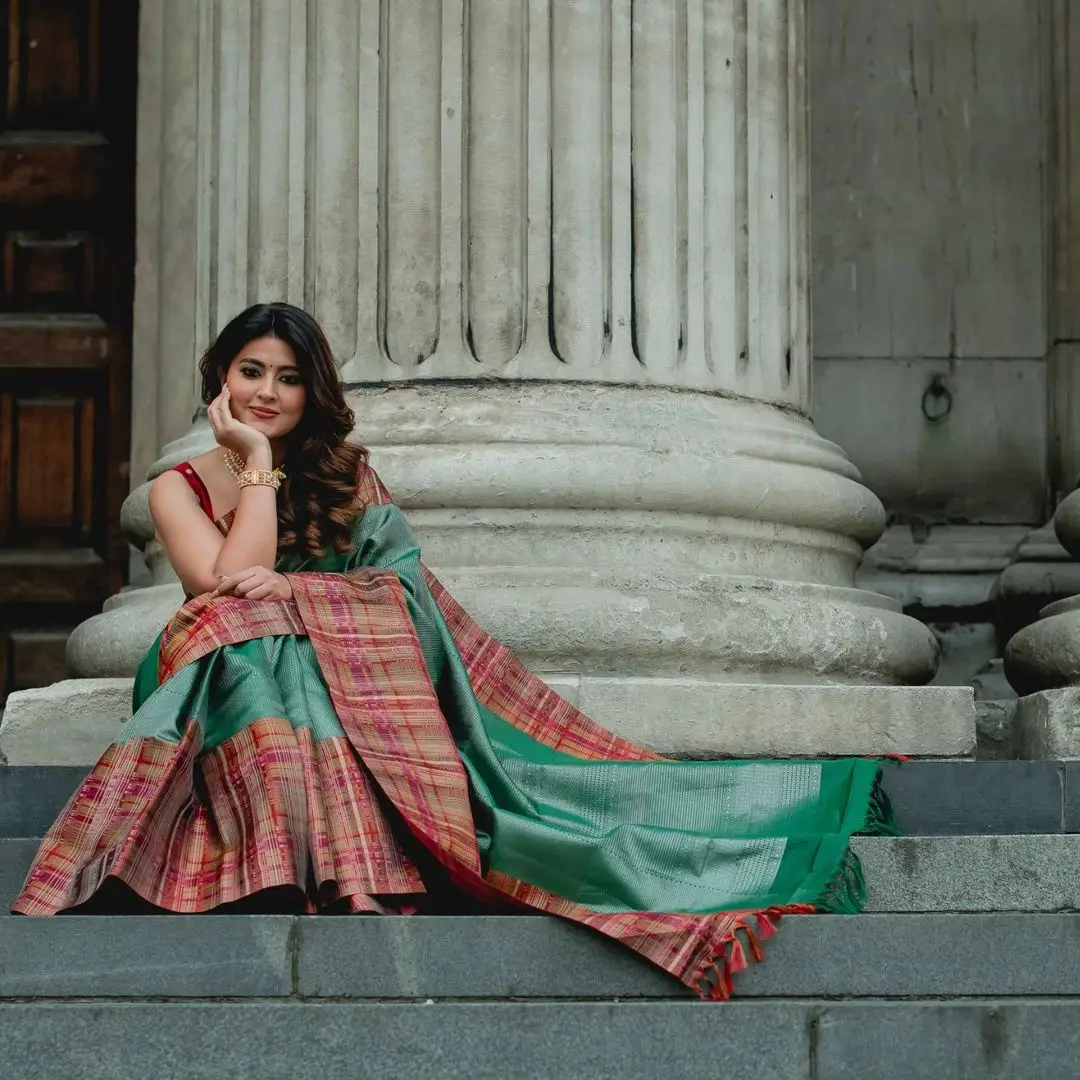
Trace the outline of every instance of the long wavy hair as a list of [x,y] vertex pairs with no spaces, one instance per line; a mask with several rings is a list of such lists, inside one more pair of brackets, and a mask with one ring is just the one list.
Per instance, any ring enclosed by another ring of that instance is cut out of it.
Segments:
[[286,438],[284,470],[286,474],[278,498],[278,550],[314,557],[324,556],[330,549],[341,553],[349,548],[351,525],[359,511],[358,484],[369,455],[366,449],[347,440],[356,420],[345,399],[339,373],[328,341],[315,319],[303,310],[283,302],[256,304],[230,320],[200,360],[203,404],[208,404],[220,393],[222,381],[234,358],[252,341],[270,335],[292,348],[306,391],[306,404],[299,424]]

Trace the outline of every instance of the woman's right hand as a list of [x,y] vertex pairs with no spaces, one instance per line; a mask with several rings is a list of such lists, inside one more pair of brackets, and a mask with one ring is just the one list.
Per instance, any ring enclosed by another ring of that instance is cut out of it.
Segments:
[[238,454],[246,461],[255,456],[270,455],[270,442],[263,433],[252,427],[237,420],[231,412],[229,388],[225,385],[220,394],[208,405],[207,414],[216,441],[219,445]]

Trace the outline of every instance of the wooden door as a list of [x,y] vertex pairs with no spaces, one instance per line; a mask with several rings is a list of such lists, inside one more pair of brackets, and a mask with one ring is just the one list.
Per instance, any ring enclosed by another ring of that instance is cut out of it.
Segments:
[[138,6],[136,0],[0,0],[0,42],[9,62],[0,135],[0,704],[9,691],[44,684],[65,676],[63,651],[67,633],[122,585],[129,551],[119,528],[119,508],[127,489],[131,316],[133,294],[135,133]]

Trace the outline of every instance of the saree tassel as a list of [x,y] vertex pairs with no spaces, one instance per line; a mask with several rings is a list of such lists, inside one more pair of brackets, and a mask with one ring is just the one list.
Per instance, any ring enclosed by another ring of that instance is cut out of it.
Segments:
[[734,984],[730,958],[726,952],[723,959],[721,987],[722,993],[720,1000],[727,1001],[731,999],[734,993]]
[[879,773],[872,787],[862,834],[879,836],[899,834],[891,801],[882,783],[882,777]]
[[[749,922],[745,924],[744,929],[751,953],[755,962],[760,963],[764,961],[765,956],[763,947],[761,941]],[[743,949],[737,938],[736,942],[739,946],[740,951]]]
[[756,916],[758,931],[758,935],[762,941],[770,940],[776,936],[777,932],[777,923],[781,915],[768,912],[760,912]]
[[[734,936],[729,946],[727,953],[729,970],[732,975],[742,974],[749,966],[744,947],[739,937]],[[754,958],[758,963],[763,957],[763,952],[760,956],[755,951]],[[760,952],[760,944],[757,951]]]

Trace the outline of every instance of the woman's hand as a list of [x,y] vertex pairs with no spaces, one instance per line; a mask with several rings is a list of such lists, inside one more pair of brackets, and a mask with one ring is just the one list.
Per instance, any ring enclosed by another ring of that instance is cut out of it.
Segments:
[[230,406],[230,391],[225,385],[221,392],[208,406],[207,414],[215,438],[219,445],[240,455],[247,462],[253,457],[264,457],[270,461],[271,451],[269,440],[263,433],[252,427],[239,421],[233,416]]
[[289,600],[293,598],[292,588],[287,577],[263,566],[256,566],[232,575],[222,578],[218,586],[211,595],[215,597],[229,595],[254,600]]

